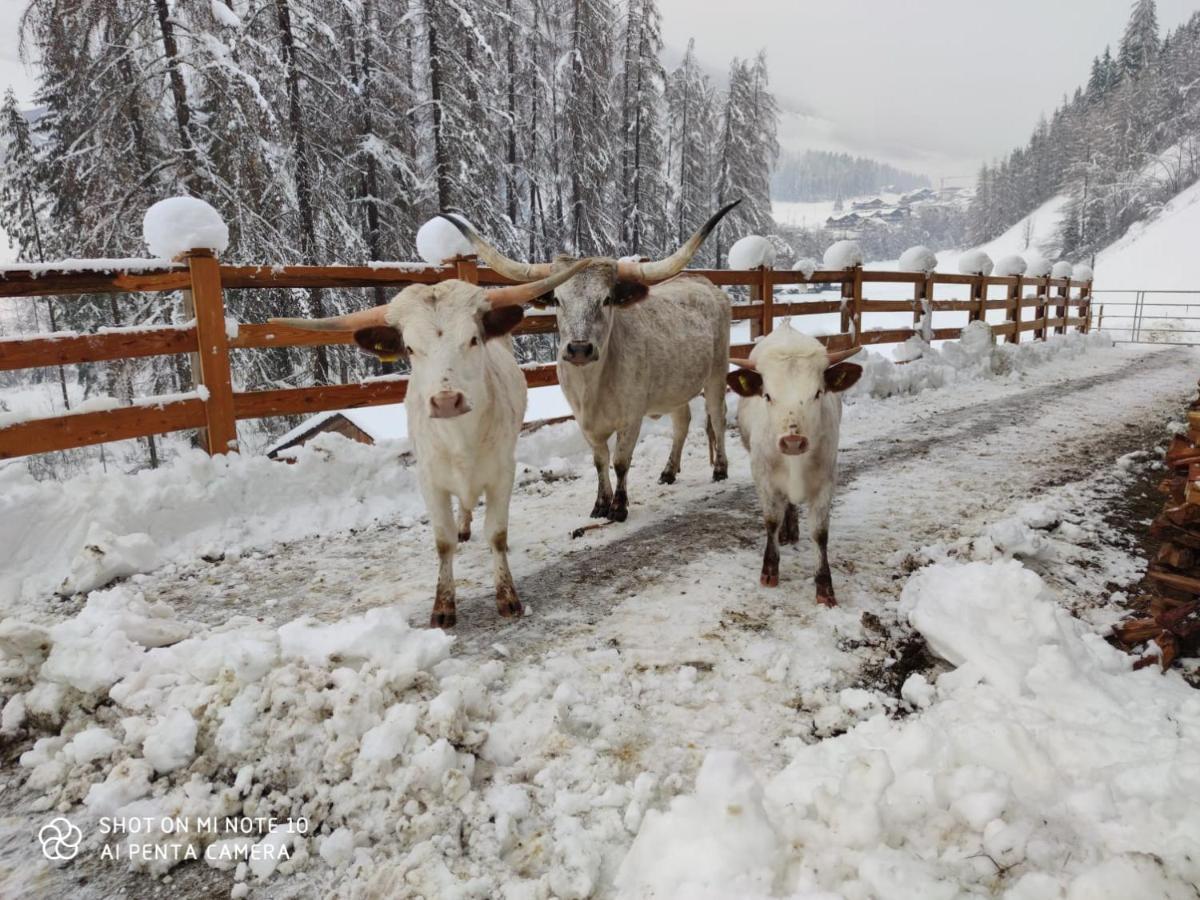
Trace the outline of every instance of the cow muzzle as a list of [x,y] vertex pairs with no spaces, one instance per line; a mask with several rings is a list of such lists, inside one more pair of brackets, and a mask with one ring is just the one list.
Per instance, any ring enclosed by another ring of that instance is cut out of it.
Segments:
[[594,343],[589,341],[572,341],[567,343],[563,351],[562,359],[575,365],[584,365],[596,361],[598,356]]
[[800,455],[807,451],[809,443],[807,437],[799,435],[789,434],[779,437],[778,446],[781,453],[785,455]]
[[469,412],[472,408],[461,391],[444,390],[432,395],[430,399],[430,417],[435,418],[452,418]]

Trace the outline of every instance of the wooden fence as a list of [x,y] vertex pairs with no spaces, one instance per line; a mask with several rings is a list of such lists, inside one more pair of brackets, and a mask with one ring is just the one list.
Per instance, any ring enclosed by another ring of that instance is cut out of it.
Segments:
[[[256,391],[235,390],[229,350],[352,343],[351,335],[310,332],[261,323],[239,324],[233,336],[227,331],[224,291],[263,288],[390,288],[457,278],[480,284],[506,284],[508,280],[468,256],[439,267],[333,266],[235,266],[221,264],[209,251],[194,251],[170,267],[155,270],[104,272],[14,268],[0,272],[0,298],[181,291],[195,315],[194,325],[0,340],[0,371],[175,354],[191,354],[195,393],[178,399],[148,399],[115,409],[74,413],[16,423],[0,429],[0,459],[198,428],[210,454],[237,449],[236,421],[399,402],[405,397],[406,380],[398,378],[350,384]],[[958,338],[960,327],[932,327],[936,312],[968,312],[968,321],[985,320],[988,310],[1005,310],[1005,322],[992,325],[993,334],[1013,343],[1031,331],[1035,340],[1073,328],[1089,328],[1091,283],[1065,279],[871,271],[854,268],[805,274],[789,270],[691,270],[721,286],[748,286],[751,302],[733,306],[733,321],[749,320],[752,338],[769,333],[777,317],[839,313],[841,333],[821,339],[833,348],[899,342],[918,334],[930,341]],[[809,283],[840,285],[841,298],[777,302],[776,287]],[[881,312],[911,312],[914,327],[864,331],[863,316]],[[863,292],[872,284],[911,284],[912,299],[872,299]],[[516,333],[548,333],[557,329],[554,315],[527,315]],[[553,364],[524,368],[531,387],[557,383],[556,368]],[[968,286],[968,299],[938,299],[938,286]],[[735,345],[730,352],[744,355],[752,345]],[[993,288],[1003,288],[1004,297],[991,297]],[[1032,319],[1022,313],[1033,308]]]

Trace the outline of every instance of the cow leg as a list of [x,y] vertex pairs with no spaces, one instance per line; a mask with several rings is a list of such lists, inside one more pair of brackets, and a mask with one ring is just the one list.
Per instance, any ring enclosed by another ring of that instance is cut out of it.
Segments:
[[520,617],[524,611],[516,591],[507,558],[507,534],[509,509],[513,479],[511,471],[501,482],[486,489],[486,509],[485,528],[492,555],[497,611],[503,617]]
[[727,479],[728,467],[725,446],[726,427],[726,386],[725,382],[726,366],[723,357],[719,370],[706,386],[704,392],[706,415],[706,433],[708,438],[710,453],[710,461],[713,467],[713,482]]
[[471,534],[471,527],[473,515],[473,508],[474,504],[468,504],[460,500],[457,530],[457,536],[459,543],[469,541]]
[[673,484],[681,466],[681,455],[691,418],[691,413],[689,404],[684,404],[671,412],[673,427],[673,441],[668,462],[660,476],[659,484]]
[[810,532],[819,554],[818,567],[815,577],[816,599],[819,604],[829,607],[837,606],[828,559],[828,532],[833,493],[833,483],[828,483],[819,489],[816,497],[811,500],[809,506],[809,516]]
[[642,419],[637,419],[630,427],[617,433],[616,451],[614,465],[617,478],[617,487],[613,499],[609,517],[613,521],[621,522],[626,520],[628,514],[627,507],[626,477],[630,466],[633,452],[639,438]]
[[783,494],[773,493],[765,497],[761,497],[767,537],[760,580],[761,585],[769,587],[777,587],[779,579],[779,561],[780,557],[777,540],[780,525],[785,516],[787,501]]
[[592,447],[594,464],[598,478],[598,487],[597,498],[591,514],[591,518],[609,518],[613,495],[613,491],[609,474],[610,454],[608,443],[608,434],[599,439],[595,439],[585,434]]
[[426,493],[426,502],[432,525],[439,562],[437,586],[430,625],[434,628],[451,628],[456,622],[455,589],[453,569],[453,562],[457,540],[456,528],[449,492],[431,487]]
[[799,541],[798,509],[795,504],[788,502],[786,508],[780,530],[779,542],[783,544],[796,545]]

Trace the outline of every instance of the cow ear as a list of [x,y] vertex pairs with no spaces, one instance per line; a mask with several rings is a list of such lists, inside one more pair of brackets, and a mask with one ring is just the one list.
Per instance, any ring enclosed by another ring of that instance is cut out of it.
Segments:
[[374,326],[354,331],[354,342],[363,350],[379,357],[383,362],[394,362],[405,355],[406,351],[401,332],[396,328],[389,326]]
[[522,307],[517,305],[515,306],[506,306],[488,310],[482,315],[482,325],[485,339],[491,339],[510,333],[521,321],[524,314]]
[[611,305],[624,306],[643,300],[648,296],[649,290],[648,286],[640,282],[628,280],[617,280],[607,302]]
[[749,397],[761,395],[763,387],[762,375],[755,371],[744,368],[740,368],[728,374],[726,379],[728,387],[741,397]]
[[537,308],[542,309],[550,307],[556,307],[558,303],[557,299],[552,291],[539,297],[535,300],[531,302],[531,305]]
[[859,380],[863,371],[862,366],[854,363],[842,362],[826,368],[824,372],[824,381],[827,389],[836,392],[841,392],[851,387]]

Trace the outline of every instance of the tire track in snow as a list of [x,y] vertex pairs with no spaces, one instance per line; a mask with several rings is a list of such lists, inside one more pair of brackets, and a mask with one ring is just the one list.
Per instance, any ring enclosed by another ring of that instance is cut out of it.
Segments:
[[[494,605],[491,593],[473,592],[459,598],[459,623],[455,630],[458,652],[482,650],[499,641],[509,649],[529,650],[569,631],[594,624],[627,597],[670,576],[706,554],[733,548],[758,551],[761,547],[761,525],[753,483],[748,480],[739,485],[685,504],[675,514],[648,522],[605,544],[569,552],[557,561],[516,579],[518,592],[534,606],[534,616],[498,626],[496,617],[485,613]],[[860,477],[891,463],[907,463],[926,456],[933,450],[958,450],[966,444],[979,445],[984,438],[1027,424],[1041,408],[1092,390],[1176,367],[1187,369],[1187,376],[1179,378],[1181,396],[1190,390],[1195,356],[1185,349],[1173,349],[1142,356],[1119,370],[1034,387],[1003,398],[953,409],[914,423],[920,433],[908,438],[891,438],[885,445],[871,439],[844,449],[839,458],[839,487],[834,509],[835,523],[842,500]],[[1111,437],[1103,437],[1099,448],[1073,457],[1080,476],[1136,448]],[[1069,454],[1057,453],[1045,462],[1057,468],[1064,466]],[[1138,411],[1141,417],[1160,414],[1145,407]],[[806,529],[802,526],[801,550],[807,551]],[[747,570],[747,580],[757,577],[757,569]],[[1071,480],[1060,471],[1057,480]]]

